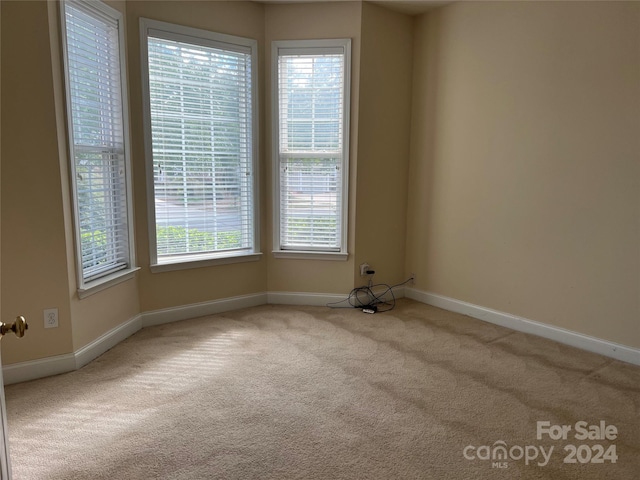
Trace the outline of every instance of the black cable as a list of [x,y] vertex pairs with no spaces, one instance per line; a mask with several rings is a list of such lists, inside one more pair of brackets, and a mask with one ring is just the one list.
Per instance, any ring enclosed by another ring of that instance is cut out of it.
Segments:
[[[379,312],[386,312],[392,310],[395,306],[396,300],[393,289],[404,285],[413,280],[413,276],[405,281],[391,286],[383,283],[379,284],[372,284],[371,279],[367,286],[353,288],[346,299],[336,302],[332,302],[325,304],[331,308],[353,308],[370,309]],[[380,293],[375,293],[373,289],[378,289],[382,287],[385,289]],[[388,294],[392,295],[390,301],[383,298]],[[340,304],[348,301],[349,306],[339,306]]]

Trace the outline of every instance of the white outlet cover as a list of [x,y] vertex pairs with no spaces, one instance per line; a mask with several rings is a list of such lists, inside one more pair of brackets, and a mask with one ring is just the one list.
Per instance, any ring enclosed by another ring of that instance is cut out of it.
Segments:
[[54,328],[58,327],[58,308],[52,309],[45,309],[43,314],[44,320],[44,328]]

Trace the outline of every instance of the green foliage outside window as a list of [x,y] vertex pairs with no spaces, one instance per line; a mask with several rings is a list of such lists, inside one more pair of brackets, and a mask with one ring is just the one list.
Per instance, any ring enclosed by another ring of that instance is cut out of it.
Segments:
[[158,227],[156,231],[158,250],[158,255],[180,254],[185,252],[192,253],[204,252],[240,248],[242,247],[240,230],[233,230],[214,233],[177,226]]

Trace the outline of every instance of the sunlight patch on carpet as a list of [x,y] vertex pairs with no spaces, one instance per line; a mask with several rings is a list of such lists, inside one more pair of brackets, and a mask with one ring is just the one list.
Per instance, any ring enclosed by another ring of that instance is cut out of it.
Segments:
[[231,331],[219,334],[214,337],[206,339],[194,347],[180,353],[161,360],[147,367],[142,371],[123,380],[121,387],[130,388],[137,390],[144,389],[156,391],[170,392],[175,393],[192,387],[200,383],[206,382],[210,377],[216,375],[229,361],[230,357],[236,353],[235,345],[244,333],[237,331]]

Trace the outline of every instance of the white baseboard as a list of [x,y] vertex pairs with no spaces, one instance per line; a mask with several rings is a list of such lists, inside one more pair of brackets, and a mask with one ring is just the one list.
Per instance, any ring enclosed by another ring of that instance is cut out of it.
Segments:
[[81,368],[113,347],[138,331],[142,328],[141,315],[137,315],[131,319],[107,332],[87,345],[72,353],[50,357],[3,366],[4,385],[8,385],[65,373]]
[[[306,292],[267,292],[267,304],[274,304],[308,306],[326,306],[331,303],[336,304],[340,304],[340,306],[348,306],[348,294],[304,293]],[[403,298],[405,295],[404,287],[397,287],[393,289],[395,299]],[[376,291],[377,295],[381,293]],[[385,297],[390,299],[390,296]]]
[[76,369],[76,359],[73,353],[59,355],[23,362],[7,365],[2,368],[3,373],[4,385],[9,385],[60,374],[72,371]]
[[348,295],[340,294],[303,293],[299,292],[267,292],[267,304],[273,304],[307,306],[327,306],[327,303],[340,302],[346,299]]
[[102,335],[87,345],[72,353],[7,365],[2,368],[5,385],[23,382],[69,372],[79,369],[138,331],[142,328],[157,325],[254,306],[267,304],[267,293],[248,295],[218,300],[147,312],[137,315]]
[[7,365],[2,368],[4,384],[8,385],[69,372],[79,369],[138,331],[142,328],[245,308],[267,304],[312,305],[323,306],[330,302],[343,300],[346,295],[290,292],[275,292],[269,293],[258,293],[193,304],[141,313],[102,335],[87,345],[72,353],[48,357],[40,359]]
[[405,296],[410,299],[458,313],[464,314],[474,318],[522,332],[542,337],[568,345],[636,365],[640,365],[640,349],[618,344],[605,340],[558,327],[542,323],[469,303],[448,297],[411,288],[405,288]]
[[142,328],[157,325],[204,316],[245,308],[267,304],[267,293],[252,294],[199,303],[164,309],[141,313],[142,321]]
[[78,369],[86,365],[90,362],[138,331],[142,328],[142,318],[140,314],[136,316],[107,332],[87,345],[81,348],[74,353],[76,364],[75,368]]

